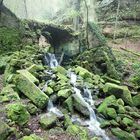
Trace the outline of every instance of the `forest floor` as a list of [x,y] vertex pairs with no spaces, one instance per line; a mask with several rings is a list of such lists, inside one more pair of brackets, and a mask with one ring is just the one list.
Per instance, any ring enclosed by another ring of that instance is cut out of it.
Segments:
[[0,75],[0,92],[2,90],[3,86],[3,75]]

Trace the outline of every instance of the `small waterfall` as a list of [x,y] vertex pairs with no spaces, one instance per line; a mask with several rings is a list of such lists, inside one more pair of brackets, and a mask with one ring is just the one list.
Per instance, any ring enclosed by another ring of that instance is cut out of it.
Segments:
[[85,96],[84,98],[81,94],[81,91],[76,87],[77,75],[72,72],[71,72],[70,76],[71,80],[70,79],[71,83],[75,86],[73,88],[75,92],[75,95],[78,96],[78,97],[81,101],[83,105],[84,105],[88,108],[90,115],[90,119],[87,121],[86,122],[88,126],[88,127],[95,135],[100,136],[101,136],[103,140],[109,140],[108,136],[106,136],[105,131],[100,128],[100,124],[97,119],[96,115],[92,107],[93,105],[94,107],[94,102],[92,98],[91,91],[87,88],[88,87],[84,88],[84,96]]
[[62,112],[56,107],[54,107],[53,102],[50,100],[49,100],[47,109],[49,113],[50,112],[51,112],[55,114],[60,118],[62,118],[64,116]]
[[48,52],[45,56],[45,63],[47,64],[52,68],[54,68],[58,66],[59,65],[57,60],[55,56],[55,54],[49,53]]

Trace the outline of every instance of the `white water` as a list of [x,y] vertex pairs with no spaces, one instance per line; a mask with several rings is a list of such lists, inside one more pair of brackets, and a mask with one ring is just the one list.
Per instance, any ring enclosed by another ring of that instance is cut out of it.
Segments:
[[57,115],[57,116],[61,118],[62,117],[64,116],[62,112],[56,107],[55,108],[51,100],[49,100],[47,109],[48,111],[53,113]]
[[101,138],[104,140],[109,140],[108,136],[104,133],[106,132],[100,128],[100,124],[97,120],[96,114],[95,113],[93,109],[92,110],[92,106],[94,106],[94,102],[92,98],[91,92],[90,91],[87,87],[85,88],[84,89],[85,98],[81,95],[81,91],[77,88],[76,87],[77,76],[73,72],[70,74],[71,78],[70,76],[71,80],[71,84],[72,82],[74,86],[73,88],[75,92],[75,95],[79,98],[83,105],[87,107],[89,111],[90,115],[89,117],[91,118],[87,121],[86,122],[87,126],[88,125],[89,130],[95,134],[97,136],[103,137]]
[[55,56],[55,54],[49,53],[46,55],[45,56],[45,60],[48,65],[52,68],[54,68],[58,66],[59,65],[57,60]]

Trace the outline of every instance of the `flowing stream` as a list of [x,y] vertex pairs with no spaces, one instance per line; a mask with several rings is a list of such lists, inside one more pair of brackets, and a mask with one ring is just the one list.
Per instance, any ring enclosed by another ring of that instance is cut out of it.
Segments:
[[94,106],[94,102],[92,98],[91,91],[87,88],[89,87],[84,88],[84,93],[85,97],[82,96],[80,89],[79,89],[76,87],[77,75],[72,72],[70,74],[71,82],[73,85],[73,90],[75,91],[75,95],[79,98],[83,105],[84,105],[88,108],[90,115],[89,117],[91,118],[87,121],[86,120],[86,125],[87,123],[88,127],[90,130],[91,131],[97,136],[103,137],[101,138],[104,140],[109,140],[108,136],[104,133],[106,132],[100,128],[100,124],[97,119],[96,115],[93,108],[91,107]]
[[[104,140],[109,140],[108,136],[104,133],[106,132],[100,128],[100,123],[98,121],[94,110],[93,107],[95,108],[94,105],[94,101],[92,97],[91,92],[86,85],[83,89],[84,92],[82,96],[80,89],[79,90],[76,86],[77,76],[74,72],[68,71],[68,73],[70,77],[70,81],[73,86],[73,89],[75,93],[74,95],[78,97],[84,106],[87,107],[88,110],[90,114],[89,117],[90,119],[85,122],[88,127],[88,129],[92,132],[97,136],[101,137]],[[54,54],[48,53],[49,54],[45,55],[45,62],[52,68],[54,68],[58,66],[58,62]],[[51,112],[55,113],[58,117],[62,117],[63,115],[63,114],[56,106],[55,108],[51,100],[49,100],[47,108],[48,111]],[[45,88],[47,88],[48,82],[49,81],[47,81],[44,87]],[[83,121],[78,118],[76,118],[80,120],[78,121],[81,122]],[[47,72],[51,74],[50,70],[49,72],[48,70]]]

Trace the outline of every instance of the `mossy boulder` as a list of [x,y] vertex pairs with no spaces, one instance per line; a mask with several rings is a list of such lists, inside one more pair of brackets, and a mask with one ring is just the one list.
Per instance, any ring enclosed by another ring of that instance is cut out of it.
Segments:
[[88,133],[86,129],[77,125],[69,125],[67,129],[65,130],[71,135],[77,137],[81,140],[89,140],[88,135]]
[[58,66],[52,70],[54,70],[54,72],[60,73],[64,75],[68,74],[67,73],[67,71],[64,67],[60,66]]
[[129,87],[124,86],[120,86],[115,84],[110,83],[106,83],[103,89],[104,93],[111,95],[114,95],[118,98],[122,98],[125,103],[131,105],[132,107],[133,103],[133,102],[131,94],[128,88]]
[[38,84],[39,82],[40,81],[29,72],[30,71],[24,70],[17,70],[17,73],[19,73],[25,77],[29,79],[34,83]]
[[90,115],[89,110],[86,103],[83,99],[84,98],[79,98],[81,97],[77,96],[77,94],[73,94],[73,105],[76,110],[85,116],[89,116]]
[[124,119],[123,117],[122,124],[125,124],[123,125],[127,127],[128,126],[133,126],[134,121],[133,120],[126,117]]
[[6,123],[1,120],[0,121],[0,139],[3,140],[7,140],[7,137],[11,134],[12,130]]
[[75,69],[76,74],[77,74],[84,78],[84,79],[88,78],[92,78],[93,74],[91,73],[87,70],[79,66],[78,65]]
[[139,138],[140,138],[140,130],[137,130],[135,133],[136,137]]
[[61,97],[66,99],[72,94],[72,90],[70,89],[63,89],[59,91],[57,95],[59,96],[57,97]]
[[117,116],[116,110],[113,108],[107,108],[106,112],[109,118],[111,118],[115,119]]
[[121,128],[112,128],[111,131],[115,136],[121,140],[136,140],[135,136],[132,134],[120,129]]
[[112,104],[112,103],[116,103],[116,97],[113,95],[110,96],[106,98],[105,99],[100,105],[97,109],[97,111],[107,117],[108,117],[107,112],[108,106]]
[[16,123],[20,125],[24,125],[27,124],[30,118],[30,114],[28,112],[26,108],[23,104],[19,103],[12,103],[14,104],[9,104],[6,106],[7,112],[7,117]]
[[52,95],[54,91],[53,90],[52,88],[48,86],[44,92],[48,95]]
[[68,111],[73,112],[74,111],[73,108],[73,97],[71,96],[67,98],[64,102],[64,107],[68,109]]
[[126,113],[126,111],[123,105],[118,105],[119,109],[118,107],[117,113],[122,114]]
[[140,92],[139,94],[134,96],[133,98],[134,106],[137,106],[135,107],[140,106]]
[[7,86],[3,88],[0,94],[0,102],[4,102],[13,101],[20,100],[20,98],[17,92],[13,90],[15,89],[12,89],[16,87],[13,85],[7,85]]
[[44,129],[48,129],[54,126],[54,124],[55,126],[57,121],[58,121],[57,115],[53,113],[47,113],[49,114],[44,114],[40,116],[40,118],[39,122],[42,128]]
[[38,109],[34,104],[30,103],[28,103],[26,107],[28,111],[31,115],[33,115],[37,113]]
[[31,136],[25,136],[20,140],[43,140],[43,138],[41,138],[38,136],[34,134],[29,135]]
[[32,80],[30,80],[28,76],[27,78],[24,74],[20,73],[20,74],[16,76],[16,84],[18,89],[31,100],[34,104],[40,108],[44,108],[48,102],[48,98],[49,99],[47,95],[43,92],[34,84]]

